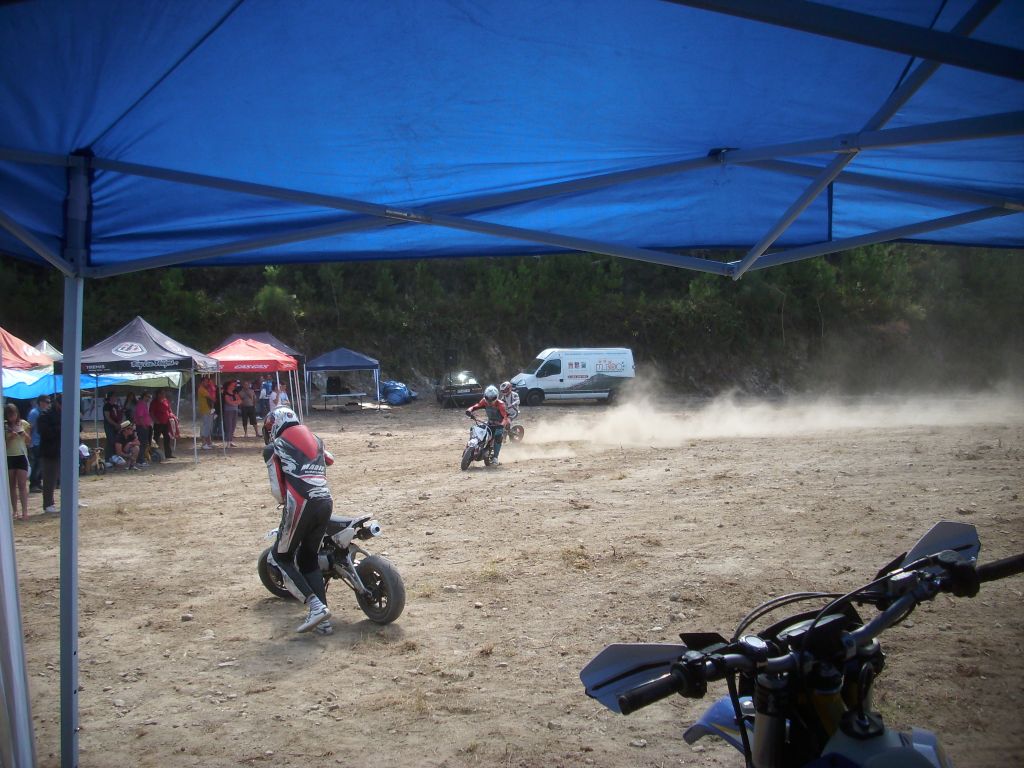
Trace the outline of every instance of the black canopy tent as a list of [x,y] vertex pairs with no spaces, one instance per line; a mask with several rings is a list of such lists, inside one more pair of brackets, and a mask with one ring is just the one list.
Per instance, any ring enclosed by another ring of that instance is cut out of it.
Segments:
[[376,395],[376,403],[380,403],[380,361],[343,347],[339,347],[312,360],[306,366],[306,390],[309,391],[309,377],[311,372],[336,372],[368,370],[373,372]]
[[[192,382],[193,422],[193,448],[194,460],[198,462],[198,448],[195,436],[195,373],[214,373],[219,369],[217,360],[178,342],[154,327],[137,315],[133,320],[110,336],[81,352],[81,369],[83,373],[98,376],[102,374],[132,372],[174,372],[189,373]],[[178,386],[178,406],[180,407],[181,384]],[[56,361],[55,369],[63,364]]]

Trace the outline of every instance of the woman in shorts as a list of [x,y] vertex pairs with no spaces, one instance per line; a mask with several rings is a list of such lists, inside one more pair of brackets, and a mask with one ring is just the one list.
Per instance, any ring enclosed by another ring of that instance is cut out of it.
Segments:
[[28,517],[28,507],[29,491],[28,487],[29,465],[28,458],[31,439],[31,428],[28,422],[21,419],[16,405],[9,403],[5,406],[4,423],[11,507],[15,519],[17,519],[17,502],[20,497],[22,509],[21,519],[25,521]]

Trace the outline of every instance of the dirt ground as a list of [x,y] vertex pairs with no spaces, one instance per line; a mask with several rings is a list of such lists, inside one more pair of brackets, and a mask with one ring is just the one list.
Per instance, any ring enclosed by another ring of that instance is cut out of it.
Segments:
[[[810,589],[846,590],[859,586],[940,519],[974,523],[980,531],[983,562],[1024,551],[1024,401],[1018,397],[772,403],[731,400],[525,409],[526,440],[504,448],[501,467],[458,470],[468,419],[427,399],[386,412],[339,408],[308,420],[339,459],[328,474],[340,514],[373,513],[385,530],[367,547],[390,558],[404,577],[409,599],[403,617],[386,628],[365,621],[350,592],[339,583],[327,594],[337,620],[333,637],[295,634],[301,606],[269,595],[256,576],[256,560],[278,519],[255,439],[227,452],[202,452],[199,465],[184,457],[141,472],[82,478],[80,521],[80,757],[82,766],[447,766],[742,766],[739,754],[711,739],[690,748],[680,735],[710,701],[669,700],[627,717],[612,714],[585,696],[577,674],[609,642],[676,640],[678,631],[714,630],[728,635],[747,611],[771,596]],[[957,765],[998,768],[1024,764],[1024,734],[1018,713],[1024,700],[1024,577],[989,585],[974,600],[941,597],[882,638],[889,659],[875,699],[890,724],[935,729]],[[40,766],[58,766],[60,759],[58,518],[40,514],[14,525],[32,708]]]

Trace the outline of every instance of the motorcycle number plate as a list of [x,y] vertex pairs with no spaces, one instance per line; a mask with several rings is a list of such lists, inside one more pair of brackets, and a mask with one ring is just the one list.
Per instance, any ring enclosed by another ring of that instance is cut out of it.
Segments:
[[465,394],[471,392],[471,390],[469,389],[458,389],[456,394]]

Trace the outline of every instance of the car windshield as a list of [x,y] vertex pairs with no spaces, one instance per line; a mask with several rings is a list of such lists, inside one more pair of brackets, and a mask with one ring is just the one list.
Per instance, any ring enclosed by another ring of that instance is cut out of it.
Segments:
[[536,358],[531,362],[526,365],[520,372],[524,374],[532,375],[538,368],[539,366],[543,364],[544,360],[540,358]]

